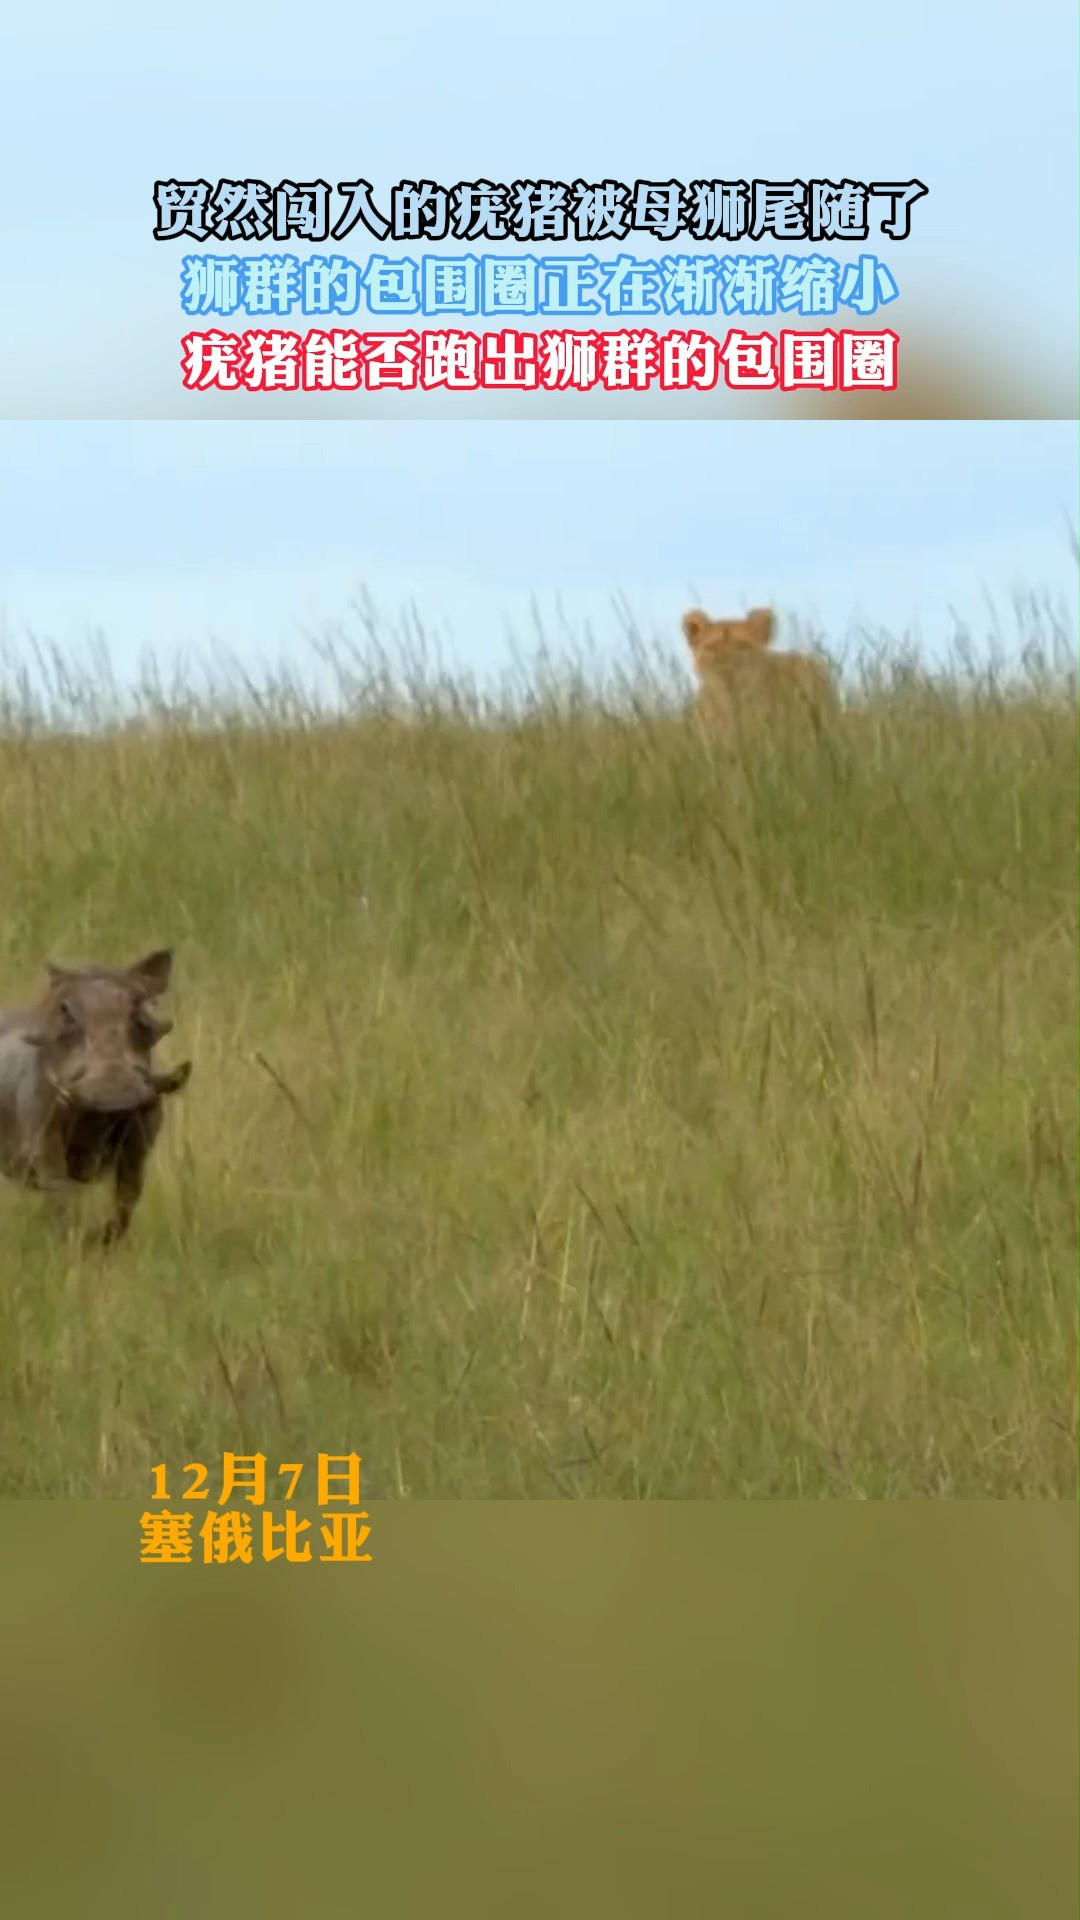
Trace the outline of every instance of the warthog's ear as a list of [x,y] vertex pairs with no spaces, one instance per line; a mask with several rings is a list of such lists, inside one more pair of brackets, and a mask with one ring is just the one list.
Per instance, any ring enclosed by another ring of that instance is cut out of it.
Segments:
[[71,977],[71,970],[60,965],[50,960],[46,960],[43,971],[50,985],[55,985]]
[[128,970],[129,976],[138,991],[145,997],[151,999],[163,994],[167,989],[171,975],[173,956],[171,949],[160,949],[149,953],[134,963]]

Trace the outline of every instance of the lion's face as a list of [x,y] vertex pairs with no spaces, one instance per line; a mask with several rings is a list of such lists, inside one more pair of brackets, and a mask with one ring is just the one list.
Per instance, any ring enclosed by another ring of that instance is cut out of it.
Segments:
[[698,673],[704,677],[714,670],[714,666],[738,654],[755,653],[768,647],[773,637],[775,620],[771,609],[755,608],[742,619],[712,620],[700,609],[686,613],[681,624],[692,653]]

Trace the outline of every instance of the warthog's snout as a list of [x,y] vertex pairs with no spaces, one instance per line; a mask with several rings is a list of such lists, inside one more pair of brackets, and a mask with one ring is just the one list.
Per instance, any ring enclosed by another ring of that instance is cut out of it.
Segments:
[[112,1072],[97,1070],[87,1063],[75,1064],[65,1075],[48,1073],[49,1084],[63,1105],[72,1106],[89,1113],[114,1114],[137,1111],[153,1104],[159,1096],[154,1083],[155,1076],[147,1069],[135,1065],[129,1071],[122,1068]]
[[158,1099],[180,1091],[190,1077],[192,1063],[186,1060],[174,1069],[166,1071],[148,1070],[139,1066],[130,1072],[121,1071],[115,1074],[97,1073],[87,1064],[76,1065],[65,1078],[47,1072],[48,1083],[61,1103],[86,1112],[117,1113],[136,1111],[150,1106]]

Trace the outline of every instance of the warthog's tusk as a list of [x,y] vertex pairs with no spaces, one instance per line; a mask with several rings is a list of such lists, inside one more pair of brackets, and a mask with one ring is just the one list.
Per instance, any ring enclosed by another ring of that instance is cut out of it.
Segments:
[[177,1092],[187,1083],[192,1070],[191,1060],[182,1063],[175,1069],[162,1073],[155,1073],[152,1077],[152,1082],[155,1092],[162,1095]]
[[61,1105],[70,1106],[74,1105],[74,1098],[71,1092],[50,1072],[46,1072],[47,1083]]

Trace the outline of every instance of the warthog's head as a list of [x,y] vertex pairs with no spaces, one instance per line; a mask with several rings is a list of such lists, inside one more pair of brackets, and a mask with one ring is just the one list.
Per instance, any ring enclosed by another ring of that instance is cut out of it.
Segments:
[[170,950],[157,950],[125,969],[96,968],[68,969],[48,963],[46,991],[38,1005],[36,1029],[26,1037],[40,1050],[45,1077],[62,1105],[86,1112],[111,1113],[133,1112],[153,1105],[162,1096],[179,1090],[189,1078],[191,1062],[165,1073],[152,1066],[151,1050],[172,1028],[172,1022],[155,1016],[150,1005],[167,987],[173,959]]

